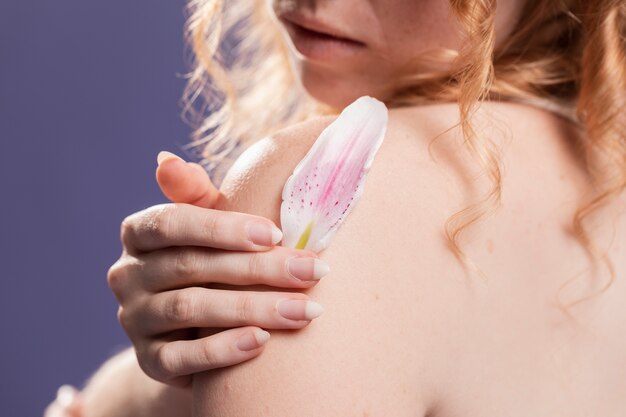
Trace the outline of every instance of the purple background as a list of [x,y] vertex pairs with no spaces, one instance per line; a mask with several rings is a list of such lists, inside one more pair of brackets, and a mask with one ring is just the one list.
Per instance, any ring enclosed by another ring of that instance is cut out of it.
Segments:
[[106,270],[120,255],[119,224],[127,214],[164,201],[154,181],[157,151],[165,149],[177,152],[188,140],[190,128],[181,121],[179,101],[184,84],[181,75],[187,70],[183,54],[183,1],[114,0],[104,1],[67,0],[47,1],[0,0],[0,332],[0,416],[41,416],[45,405],[51,401],[60,383],[79,385],[107,358],[129,344],[116,319],[117,304],[106,283]]

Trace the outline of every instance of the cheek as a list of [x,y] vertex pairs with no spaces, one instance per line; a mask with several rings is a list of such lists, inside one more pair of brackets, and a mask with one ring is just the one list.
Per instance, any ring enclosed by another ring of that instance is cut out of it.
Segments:
[[378,5],[378,15],[384,34],[381,45],[388,56],[392,57],[396,61],[405,61],[422,53],[442,48],[449,49],[458,49],[461,43],[460,28],[455,18],[450,12],[448,0],[425,0],[421,1],[409,0],[379,0]]
[[496,36],[497,40],[495,44],[499,44],[502,40],[507,38],[515,28],[517,23],[520,18],[524,7],[527,1],[513,0],[498,0],[495,22],[496,26]]
[[[336,63],[329,65],[308,60],[299,60],[298,71],[302,84],[309,94],[317,100],[339,109],[344,107],[363,95],[371,95],[383,100],[391,94],[402,76],[425,70],[432,71],[429,65],[418,59],[416,64],[415,58],[422,54],[443,49],[458,49],[461,42],[460,29],[456,20],[450,13],[448,0],[370,0],[375,10],[376,21],[372,23],[372,37],[367,39],[368,51],[360,58],[350,62]],[[442,70],[442,64],[438,62],[436,70]]]

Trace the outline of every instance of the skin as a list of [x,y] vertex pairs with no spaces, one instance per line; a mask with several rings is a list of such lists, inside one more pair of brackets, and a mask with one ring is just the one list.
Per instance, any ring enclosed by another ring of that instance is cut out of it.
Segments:
[[[510,143],[497,134],[486,135],[502,148],[506,167],[503,206],[492,223],[470,232],[464,247],[490,278],[488,283],[468,279],[444,242],[441,227],[448,216],[478,198],[481,182],[470,181],[477,174],[454,129],[442,137],[437,154],[443,165],[433,163],[426,148],[430,139],[458,122],[454,104],[391,110],[388,134],[366,183],[366,195],[323,256],[333,270],[319,285],[290,282],[284,270],[285,248],[260,249],[241,242],[234,248],[249,258],[226,262],[231,282],[221,282],[208,260],[222,252],[208,251],[187,257],[186,281],[177,281],[181,271],[170,270],[159,280],[182,287],[202,285],[251,294],[250,302],[237,302],[222,310],[237,320],[217,324],[209,288],[184,299],[193,317],[163,317],[155,300],[174,299],[177,288],[167,286],[145,291],[152,277],[137,265],[173,265],[165,256],[148,255],[174,247],[222,248],[227,236],[243,238],[242,218],[216,233],[214,241],[190,233],[174,236],[152,226],[168,224],[171,230],[194,230],[188,225],[209,224],[218,212],[238,211],[279,223],[280,190],[290,173],[331,118],[321,118],[284,130],[252,147],[230,172],[219,193],[198,168],[169,157],[162,161],[156,176],[165,194],[174,202],[187,203],[186,209],[155,207],[128,217],[125,228],[142,239],[123,239],[125,253],[109,272],[109,282],[122,307],[120,319],[135,346],[139,362],[129,350],[95,375],[105,380],[132,381],[132,390],[120,385],[100,390],[89,384],[83,403],[86,415],[188,415],[191,395],[187,386],[194,372],[193,413],[198,416],[225,415],[359,415],[436,416],[473,415],[577,415],[615,415],[626,407],[623,363],[625,312],[620,303],[626,291],[618,279],[602,302],[579,305],[576,316],[583,326],[568,323],[552,301],[560,284],[589,265],[578,243],[562,229],[587,189],[586,178],[568,144],[575,133],[551,114],[518,106],[490,103],[489,109],[503,118]],[[277,14],[290,4],[341,27],[368,46],[358,58],[331,65],[299,57],[299,74],[307,91],[319,101],[341,108],[365,93],[384,100],[394,92],[390,81],[408,72],[410,58],[438,47],[458,49],[463,40],[443,1],[378,0],[365,1],[272,2]],[[263,302],[251,277],[278,290],[270,295],[319,300],[327,310],[320,319],[287,321],[277,315],[270,299]],[[525,2],[501,0],[496,20],[498,42],[506,37]],[[234,348],[237,338],[257,328],[270,329],[272,341],[244,354]],[[612,258],[625,260],[624,221],[618,224]],[[212,327],[184,346],[176,341],[191,327]],[[158,323],[179,329],[164,336],[140,323]],[[250,271],[250,250],[262,252],[258,269]],[[568,300],[586,294],[581,283],[568,289]],[[605,273],[584,275],[584,282],[605,282]],[[168,343],[176,354],[158,355]],[[600,240],[607,243],[611,231],[601,230]],[[619,278],[625,271],[624,261],[615,267]],[[154,230],[162,239],[154,246]]]
[[[626,311],[621,302],[626,294],[623,278],[626,273],[626,223],[622,217],[624,198],[597,216],[615,221],[615,241],[610,250],[618,279],[603,296],[571,308],[569,319],[558,306],[558,294],[565,304],[600,290],[608,278],[605,270],[593,271],[582,247],[568,232],[567,224],[591,187],[571,144],[576,133],[567,123],[546,112],[513,104],[489,103],[476,118],[487,122],[481,133],[500,148],[505,166],[503,204],[490,221],[466,233],[462,246],[487,276],[486,282],[477,276],[468,278],[444,241],[443,224],[450,215],[474,201],[488,183],[474,179],[479,172],[459,140],[457,108],[452,104],[391,110],[388,134],[366,181],[365,196],[321,257],[334,267],[327,280],[305,292],[326,307],[326,314],[301,331],[275,330],[264,354],[239,365],[197,375],[194,379],[194,417],[254,415],[291,416],[434,416],[619,415],[626,407],[626,364],[624,360]],[[440,2],[374,1],[318,2],[287,2],[350,30],[369,47],[355,59],[329,64],[299,56],[302,82],[312,97],[334,106],[343,106],[365,93],[383,97],[390,92],[384,80],[400,75],[409,55],[437,46],[456,47],[462,41]],[[282,186],[322,129],[333,120],[322,118],[283,131],[249,149],[225,180],[221,208],[265,216],[278,224]],[[503,2],[505,14],[498,16],[499,40],[506,36],[502,29],[512,26],[522,1]],[[612,232],[610,220],[593,235],[607,248]],[[449,128],[435,147],[439,165],[428,154],[428,142]],[[582,277],[559,294],[559,288],[578,272]],[[273,9],[280,13],[282,2],[276,1]]]
[[[414,59],[422,54],[439,49],[459,50],[463,42],[462,29],[451,14],[447,1],[437,0],[425,0],[417,2],[409,0],[376,0],[314,1],[272,0],[272,9],[277,17],[296,10],[302,15],[316,18],[335,28],[342,28],[349,38],[365,43],[367,47],[353,59],[326,61],[310,59],[299,54],[295,54],[300,79],[307,92],[317,100],[339,109],[343,108],[362,95],[371,95],[383,101],[393,95],[394,85],[392,81],[402,76],[415,73]],[[514,0],[499,0],[496,16],[497,45],[510,33],[526,1]],[[434,69],[442,70],[450,65],[445,63],[437,65]],[[420,61],[420,69],[429,69]]]
[[[493,103],[484,106],[478,118],[496,117],[510,134],[491,128],[484,132],[502,151],[505,166],[502,206],[489,220],[471,228],[460,243],[488,278],[468,277],[445,243],[443,224],[448,217],[477,198],[488,183],[470,180],[479,173],[461,144],[459,131],[455,127],[433,144],[434,161],[428,153],[428,142],[459,119],[455,104],[391,110],[388,132],[365,183],[364,195],[321,257],[333,267],[327,278],[305,293],[325,307],[325,313],[301,331],[274,330],[263,354],[239,365],[197,375],[194,379],[194,417],[230,416],[445,416],[620,416],[626,408],[626,337],[626,310],[622,304],[626,293],[626,222],[625,197],[596,216],[606,222],[593,235],[607,248],[615,221],[616,231],[610,255],[615,263],[617,279],[606,293],[570,308],[571,320],[557,306],[559,287],[579,272],[581,278],[560,294],[564,304],[600,290],[609,277],[604,269],[593,270],[580,244],[568,233],[567,225],[590,185],[570,145],[575,132],[559,118],[542,111],[513,104]],[[262,215],[278,223],[282,185],[329,120],[324,118],[291,128],[251,147],[224,181],[224,208]]]

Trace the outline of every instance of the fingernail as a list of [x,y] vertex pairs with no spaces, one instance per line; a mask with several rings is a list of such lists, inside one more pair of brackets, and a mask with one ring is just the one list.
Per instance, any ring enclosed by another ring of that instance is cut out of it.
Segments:
[[313,280],[319,280],[329,272],[330,268],[328,264],[322,260],[317,258],[301,257],[293,257],[287,260],[289,274],[296,279],[308,281]]
[[157,162],[159,165],[165,160],[169,158],[174,158],[183,161],[183,159],[176,155],[170,152],[166,151],[160,151],[157,157]]
[[240,337],[237,344],[238,349],[242,351],[249,351],[259,347],[266,343],[270,337],[270,333],[261,329],[257,329],[251,333],[249,332]]
[[311,320],[320,316],[323,312],[323,307],[319,304],[309,300],[298,300],[289,299],[285,300],[278,301],[276,307],[280,315],[288,319],[295,320]]
[[257,245],[268,246],[272,246],[278,243],[283,237],[281,230],[274,225],[261,222],[251,222],[247,224],[247,229],[248,239]]

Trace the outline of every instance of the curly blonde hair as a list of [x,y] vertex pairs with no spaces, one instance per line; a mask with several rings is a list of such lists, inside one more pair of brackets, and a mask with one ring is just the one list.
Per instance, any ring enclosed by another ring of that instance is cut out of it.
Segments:
[[[445,224],[445,233],[451,249],[464,266],[479,270],[460,248],[459,239],[464,230],[496,210],[500,203],[502,183],[501,164],[492,142],[477,135],[471,124],[472,114],[482,100],[494,100],[523,102],[547,109],[569,120],[583,131],[583,140],[576,144],[593,184],[594,193],[576,211],[571,224],[572,232],[593,258],[604,262],[610,272],[610,280],[602,290],[608,289],[615,278],[614,266],[607,254],[598,248],[583,222],[587,217],[619,196],[626,187],[626,83],[626,3],[622,0],[528,0],[517,26],[508,38],[495,47],[495,20],[496,0],[450,0],[451,9],[465,30],[466,39],[464,50],[448,52],[454,58],[452,70],[445,73],[421,72],[397,81],[393,97],[385,103],[390,107],[399,107],[428,102],[457,102],[460,110],[460,126],[468,149],[491,181],[491,187],[482,198],[451,216]],[[296,74],[285,36],[265,0],[246,1],[229,0],[227,7],[224,0],[190,0],[188,7],[187,36],[192,52],[192,69],[184,95],[185,113],[197,127],[188,149],[196,150],[218,186],[228,167],[249,144],[283,127],[323,114],[336,114],[340,111],[314,101],[305,92]],[[573,305],[591,297],[586,297],[568,305]]]

